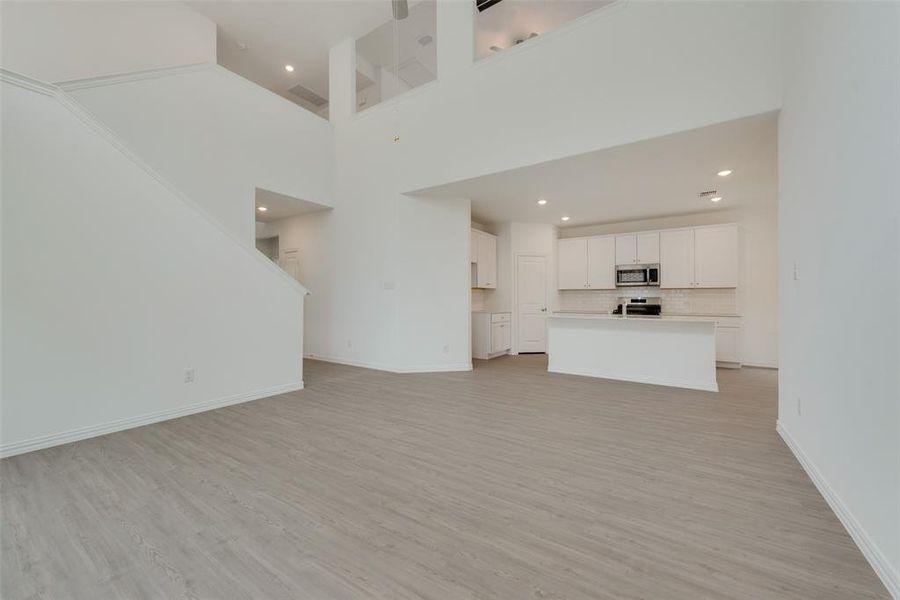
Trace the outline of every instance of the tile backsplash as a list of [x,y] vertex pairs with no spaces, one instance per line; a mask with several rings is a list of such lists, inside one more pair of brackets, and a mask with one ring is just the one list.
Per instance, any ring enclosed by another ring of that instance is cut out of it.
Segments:
[[611,312],[617,305],[620,297],[660,297],[664,314],[701,314],[738,315],[737,291],[733,289],[668,289],[635,287],[612,290],[565,290],[559,292],[559,311]]

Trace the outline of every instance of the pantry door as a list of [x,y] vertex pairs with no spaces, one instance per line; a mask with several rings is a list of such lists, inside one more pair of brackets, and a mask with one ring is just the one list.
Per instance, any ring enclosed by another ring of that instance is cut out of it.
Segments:
[[516,349],[517,353],[545,353],[547,342],[546,320],[547,312],[547,258],[543,256],[517,256],[516,275],[516,304],[517,330]]

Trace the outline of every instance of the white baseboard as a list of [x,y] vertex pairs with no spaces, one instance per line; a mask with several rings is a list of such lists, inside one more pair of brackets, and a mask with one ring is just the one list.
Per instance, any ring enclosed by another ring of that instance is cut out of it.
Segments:
[[894,599],[900,600],[900,575],[892,566],[887,558],[874,543],[843,501],[831,487],[827,481],[782,423],[778,420],[776,429],[827,503],[843,525]]
[[774,370],[778,370],[778,365],[776,364],[763,363],[743,362],[742,366],[746,367],[767,369]]
[[326,362],[382,371],[401,374],[418,373],[453,372],[471,371],[472,367],[471,363],[464,363],[445,365],[447,364],[418,366],[404,366],[400,367],[383,363],[359,361],[327,356],[312,354],[306,354],[304,358]]
[[23,441],[0,445],[0,459],[24,453],[82,440],[176,418],[271,396],[304,389],[303,381],[300,381],[255,391],[196,403],[190,405],[84,427],[62,432],[33,438]]

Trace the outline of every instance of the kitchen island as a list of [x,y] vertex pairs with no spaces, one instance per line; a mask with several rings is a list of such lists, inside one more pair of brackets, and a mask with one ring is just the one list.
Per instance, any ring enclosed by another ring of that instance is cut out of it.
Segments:
[[626,316],[605,314],[553,313],[548,319],[548,371],[552,372],[711,391],[718,391],[716,376],[716,319],[685,318],[674,316]]

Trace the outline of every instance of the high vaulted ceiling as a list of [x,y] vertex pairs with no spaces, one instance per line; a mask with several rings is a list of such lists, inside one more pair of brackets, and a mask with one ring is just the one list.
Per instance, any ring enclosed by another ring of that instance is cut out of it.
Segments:
[[[478,222],[496,223],[508,221],[549,223],[562,227],[625,221],[739,207],[762,202],[777,201],[777,113],[768,113],[656,138],[416,191],[415,195],[472,199],[472,218]],[[722,200],[715,203],[698,196],[699,192],[716,189]],[[730,176],[720,177],[716,172],[726,169],[734,170]],[[544,206],[536,203],[542,198],[548,201]],[[562,216],[570,216],[568,221],[561,221]]]
[[[258,0],[193,0],[186,3],[218,24],[218,63],[260,85],[296,101],[287,91],[299,83],[324,98],[328,99],[328,53],[330,48],[349,37],[358,38],[392,18],[390,0],[292,0],[280,1]],[[284,69],[285,64],[291,64],[295,69],[291,74]]]

